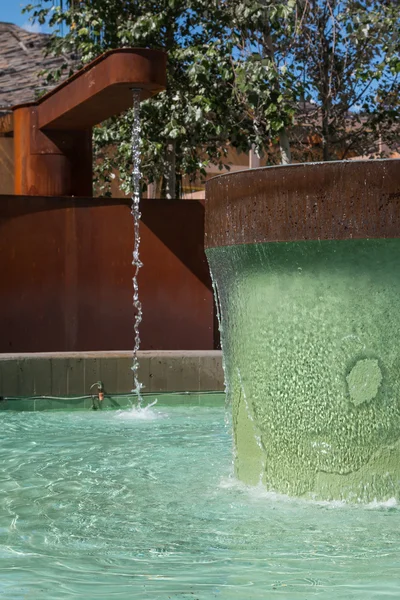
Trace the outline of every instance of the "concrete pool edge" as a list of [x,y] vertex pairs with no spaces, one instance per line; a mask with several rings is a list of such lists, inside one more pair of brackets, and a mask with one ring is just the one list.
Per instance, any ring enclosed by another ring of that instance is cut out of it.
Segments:
[[[131,409],[136,403],[136,398],[131,394],[127,395],[106,395],[101,403],[96,396],[54,397],[49,396],[15,397],[0,397],[0,411],[34,412],[51,410],[72,411],[91,410],[102,411]],[[168,407],[187,406],[218,408],[225,407],[225,392],[170,392],[151,393],[144,394],[142,408],[155,405],[157,409]]]
[[[105,351],[104,352],[4,354],[0,356],[0,397],[12,397],[31,398],[35,396],[83,396],[91,393],[90,386],[99,381],[103,382],[105,394],[110,396],[129,393],[132,388],[132,373],[130,369],[132,362],[132,351]],[[223,392],[224,386],[221,351],[140,351],[139,356],[140,364],[139,377],[143,384],[145,393],[150,394],[169,392]]]

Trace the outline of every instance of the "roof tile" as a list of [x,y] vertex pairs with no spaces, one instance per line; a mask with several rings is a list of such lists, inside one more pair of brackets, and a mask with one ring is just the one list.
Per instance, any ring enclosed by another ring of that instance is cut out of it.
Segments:
[[12,106],[35,100],[39,91],[47,88],[44,81],[39,76],[40,71],[47,68],[56,68],[67,62],[74,62],[68,57],[63,56],[59,57],[45,56],[44,51],[50,37],[48,34],[29,32],[11,23],[0,22],[0,113],[9,111]]

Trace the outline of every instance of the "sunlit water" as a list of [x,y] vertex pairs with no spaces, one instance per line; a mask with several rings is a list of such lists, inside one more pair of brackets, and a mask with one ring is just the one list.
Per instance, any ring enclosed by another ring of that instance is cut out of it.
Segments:
[[0,453],[0,597],[5,599],[114,598],[133,599],[267,599],[308,600],[312,598],[374,600],[400,597],[400,511],[394,501],[358,507],[337,503],[307,503],[268,493],[262,488],[248,488],[231,479],[231,434],[224,422],[223,408],[184,407],[154,407],[142,412],[84,412],[0,413],[2,437]]

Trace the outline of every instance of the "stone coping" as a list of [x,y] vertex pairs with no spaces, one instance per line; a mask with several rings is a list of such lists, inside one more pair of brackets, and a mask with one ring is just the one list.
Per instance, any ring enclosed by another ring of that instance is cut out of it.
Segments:
[[[100,380],[107,395],[130,393],[133,387],[132,366],[132,351],[104,351],[104,352],[20,353],[6,354],[0,355],[0,396],[17,397],[50,396],[79,396],[91,393],[91,386]],[[140,351],[139,356],[139,379],[144,384],[144,393],[165,392],[185,392],[224,391],[224,383],[221,351]]]
[[[117,357],[130,358],[133,356],[133,351],[93,351],[71,352],[48,352],[26,353],[4,353],[0,354],[0,361],[5,360],[31,359],[33,360],[43,358],[77,358],[81,359],[86,358],[113,358]],[[196,357],[221,357],[222,353],[221,350],[162,350],[158,351],[154,350],[142,350],[138,352],[138,358],[149,358],[153,357],[157,358]]]
[[[101,411],[129,409],[137,404],[136,398],[132,395],[114,395],[105,397],[101,404],[97,397],[86,396],[65,398],[57,397],[36,397],[0,398],[0,411],[36,412],[47,410],[65,410],[69,411],[82,410],[90,410]],[[184,406],[220,408],[225,405],[225,394],[221,392],[209,392],[169,393],[143,394],[143,408],[154,404],[156,408]]]

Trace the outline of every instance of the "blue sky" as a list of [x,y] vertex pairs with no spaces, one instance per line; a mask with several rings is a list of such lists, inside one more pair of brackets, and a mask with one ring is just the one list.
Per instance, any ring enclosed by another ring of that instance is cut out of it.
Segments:
[[25,28],[35,31],[47,31],[47,28],[40,29],[37,25],[32,27],[29,23],[28,16],[27,14],[20,14],[23,7],[30,3],[35,3],[30,0],[0,0],[0,22],[10,22]]

